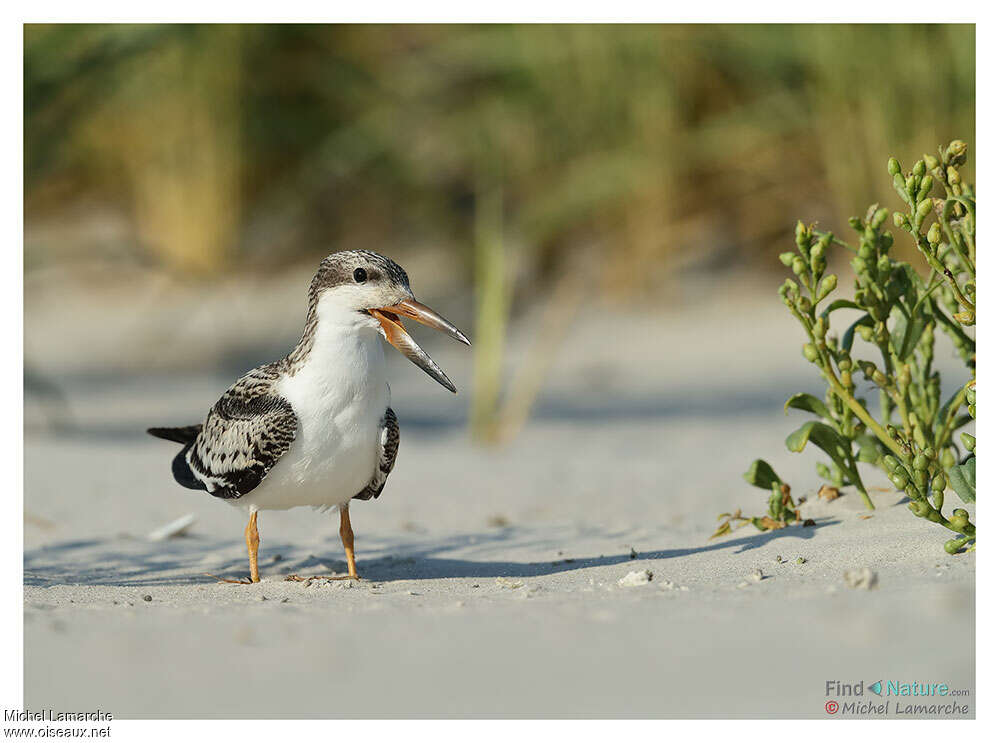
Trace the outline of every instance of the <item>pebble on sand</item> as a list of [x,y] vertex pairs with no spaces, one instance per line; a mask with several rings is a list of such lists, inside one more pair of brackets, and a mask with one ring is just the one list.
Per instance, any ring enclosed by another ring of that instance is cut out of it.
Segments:
[[671,591],[690,591],[689,587],[685,585],[677,585],[674,581],[670,580],[665,580],[659,584],[661,588]]
[[653,573],[647,569],[643,571],[632,571],[618,581],[620,586],[631,587],[645,585],[652,581]]
[[851,569],[844,572],[844,580],[847,586],[851,588],[863,590],[871,590],[877,586],[878,578],[877,573],[869,567],[865,566],[859,568]]

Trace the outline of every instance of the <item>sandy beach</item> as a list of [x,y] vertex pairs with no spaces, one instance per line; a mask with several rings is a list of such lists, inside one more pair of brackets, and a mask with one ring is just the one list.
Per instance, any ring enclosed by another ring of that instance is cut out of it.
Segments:
[[[529,421],[518,437],[496,448],[474,443],[466,432],[472,356],[427,332],[418,336],[463,393],[452,397],[401,358],[390,357],[393,403],[403,432],[399,461],[381,498],[352,507],[361,581],[285,582],[285,576],[344,572],[336,518],[303,509],[260,514],[262,582],[252,586],[220,584],[206,573],[237,579],[246,573],[242,512],[171,481],[172,445],[144,435],[146,426],[194,423],[240,371],[287,351],[300,331],[300,279],[293,275],[267,293],[286,310],[276,324],[256,321],[266,309],[246,300],[233,318],[204,307],[196,344],[182,327],[164,330],[182,314],[182,302],[153,320],[127,316],[128,295],[100,311],[67,291],[57,313],[43,311],[44,290],[28,291],[24,528],[25,703],[30,708],[105,709],[118,718],[223,717],[826,717],[826,682],[942,682],[971,694],[944,699],[967,706],[967,713],[901,716],[974,716],[974,555],[947,556],[945,529],[914,518],[883,476],[866,468],[877,510],[868,513],[852,489],[829,503],[816,498],[815,451],[790,455],[782,443],[804,414],[781,410],[791,392],[823,390],[799,352],[797,331],[773,292],[773,278],[708,294],[695,286],[666,306],[639,313],[601,306],[572,322]],[[791,485],[815,525],[762,534],[751,527],[708,541],[722,511],[764,512],[766,494],[743,483],[741,475],[755,457],[764,457]],[[194,520],[184,536],[151,542],[148,533],[190,513]],[[532,315],[513,328],[511,364],[531,345]],[[470,328],[466,301],[436,302],[460,326]],[[945,387],[963,380],[956,360],[944,359]],[[208,362],[163,369],[162,358],[204,357]],[[237,347],[219,348],[218,339],[250,326]],[[854,586],[843,574],[867,569],[870,580]],[[865,694],[863,700],[893,705],[913,701]],[[34,348],[29,340],[55,333],[63,340]]]

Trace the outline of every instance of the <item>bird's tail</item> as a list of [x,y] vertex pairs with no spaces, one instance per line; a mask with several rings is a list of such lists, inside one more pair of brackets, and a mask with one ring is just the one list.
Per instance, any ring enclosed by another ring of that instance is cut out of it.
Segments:
[[182,444],[187,444],[193,441],[202,430],[202,424],[180,427],[156,427],[147,429],[147,433],[159,438]]

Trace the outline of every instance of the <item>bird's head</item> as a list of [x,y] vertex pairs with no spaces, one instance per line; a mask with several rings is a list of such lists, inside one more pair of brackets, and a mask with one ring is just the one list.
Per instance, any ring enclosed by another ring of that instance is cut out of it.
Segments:
[[393,260],[372,251],[354,250],[331,254],[322,261],[310,288],[310,301],[323,313],[323,307],[352,317],[362,325],[374,328],[411,361],[451,392],[456,392],[455,386],[428,354],[408,335],[401,318],[406,317],[443,332],[466,345],[471,343],[461,331],[438,313],[415,299],[406,272]]

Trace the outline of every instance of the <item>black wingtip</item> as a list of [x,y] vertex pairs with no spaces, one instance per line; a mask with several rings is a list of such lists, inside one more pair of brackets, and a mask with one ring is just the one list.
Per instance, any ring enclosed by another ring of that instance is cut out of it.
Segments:
[[186,444],[194,440],[200,432],[202,428],[201,424],[182,427],[154,427],[146,429],[147,433],[158,438],[175,442],[175,443]]

